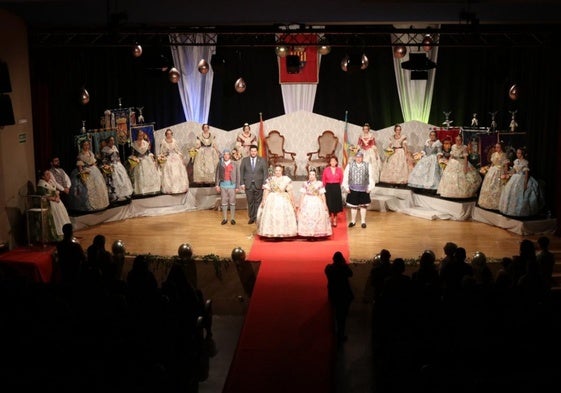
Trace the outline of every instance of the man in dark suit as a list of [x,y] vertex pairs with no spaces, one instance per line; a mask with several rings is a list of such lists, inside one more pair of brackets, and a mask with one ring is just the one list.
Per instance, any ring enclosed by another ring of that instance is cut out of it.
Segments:
[[250,145],[249,156],[242,159],[240,167],[241,188],[245,191],[248,206],[249,224],[255,224],[258,208],[261,203],[263,194],[263,185],[268,176],[268,166],[266,160],[263,158],[258,156],[258,147],[255,145]]

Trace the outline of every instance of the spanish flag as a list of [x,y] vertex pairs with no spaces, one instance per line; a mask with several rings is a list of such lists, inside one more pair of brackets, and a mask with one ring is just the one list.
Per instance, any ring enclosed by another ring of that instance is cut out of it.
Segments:
[[260,113],[260,123],[258,139],[259,140],[258,147],[258,152],[259,156],[264,157],[266,160],[267,156],[267,153],[265,135],[264,124],[262,116],[262,113]]

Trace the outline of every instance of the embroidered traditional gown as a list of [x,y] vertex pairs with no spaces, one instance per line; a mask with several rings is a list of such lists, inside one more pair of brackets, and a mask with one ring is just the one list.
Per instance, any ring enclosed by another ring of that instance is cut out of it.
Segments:
[[193,165],[193,181],[196,183],[210,183],[214,184],[215,180],[215,173],[219,160],[218,152],[216,149],[215,140],[215,136],[209,132],[206,136],[203,131],[197,138],[196,142],[197,154],[195,157]]
[[325,200],[325,189],[321,180],[305,182],[299,191],[302,195],[298,211],[297,220],[298,235],[305,237],[324,237],[332,235],[332,229],[329,214]]
[[264,237],[292,237],[297,235],[297,222],[293,204],[290,194],[292,191],[292,182],[289,176],[271,176],[262,187],[269,192],[263,204],[259,209],[257,215],[257,234]]
[[187,192],[189,185],[189,181],[186,167],[183,160],[183,156],[177,143],[173,137],[169,142],[165,137],[160,144],[160,156],[167,158],[159,165],[161,166],[162,180],[161,189],[163,194],[175,194]]

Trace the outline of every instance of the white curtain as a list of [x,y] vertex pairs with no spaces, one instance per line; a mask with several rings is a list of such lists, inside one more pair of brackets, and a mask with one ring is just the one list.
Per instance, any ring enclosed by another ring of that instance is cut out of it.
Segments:
[[[428,123],[430,113],[433,94],[436,69],[428,70],[428,80],[411,80],[409,70],[405,70],[401,68],[401,63],[409,59],[409,52],[421,52],[414,46],[409,46],[407,55],[401,59],[393,58],[394,62],[394,69],[398,91],[403,117],[405,122],[414,120]],[[437,63],[438,51],[438,46],[434,46],[429,52],[426,52],[427,57],[435,63]],[[403,44],[404,37],[392,34],[392,43],[397,43],[401,41]],[[420,37],[415,37],[407,36],[407,39],[417,39],[421,44],[423,37],[421,34]],[[392,57],[393,55],[393,47],[392,49]]]
[[187,41],[202,44],[216,42],[216,35],[208,34],[192,34],[188,35],[176,34],[171,34],[170,37],[171,48],[174,64],[179,71],[181,76],[178,85],[179,90],[186,121],[192,121],[202,123],[207,123],[209,114],[213,77],[213,71],[210,65],[207,74],[203,74],[198,71],[198,64],[202,58],[210,64],[211,58],[215,51],[215,45],[194,46],[190,45],[172,45],[175,43],[179,43]]
[[[313,112],[314,103],[317,90],[317,84],[313,83],[308,83],[306,84],[281,84],[281,89],[285,114],[303,110],[310,112]],[[321,54],[318,57],[318,72],[321,65]]]
[[314,103],[317,89],[317,84],[281,84],[282,95],[283,99],[285,114],[302,110],[313,112]]

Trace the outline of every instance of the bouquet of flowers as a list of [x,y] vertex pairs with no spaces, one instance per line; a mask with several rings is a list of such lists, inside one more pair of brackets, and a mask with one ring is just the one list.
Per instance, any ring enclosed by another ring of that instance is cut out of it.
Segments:
[[113,170],[112,166],[108,164],[105,164],[101,166],[101,168],[102,172],[106,175],[111,175],[113,171]]
[[85,184],[87,180],[89,177],[90,173],[88,169],[84,169],[80,171],[79,176],[81,181]]
[[417,152],[413,154],[413,158],[415,161],[419,161],[423,156],[421,152]]
[[479,171],[481,175],[485,176],[487,173],[489,169],[489,168],[488,164],[487,166],[482,166]]
[[352,156],[356,155],[360,149],[361,148],[357,145],[350,145],[349,147],[349,151]]
[[504,187],[509,180],[511,176],[511,174],[507,172],[507,173],[502,174],[500,178],[501,179],[501,183]]
[[188,151],[189,155],[192,158],[190,159],[194,159],[196,157],[197,153],[197,149],[195,147],[191,147]]
[[139,158],[133,155],[128,158],[128,162],[131,170],[135,168],[139,163]]
[[444,170],[446,168],[447,164],[447,160],[444,158],[440,158],[438,161],[438,163],[441,169]]
[[390,147],[389,147],[385,149],[384,148],[384,152],[387,159],[388,158],[392,155],[394,154],[394,149]]
[[161,154],[157,156],[157,161],[160,166],[164,166],[167,160],[167,156]]

